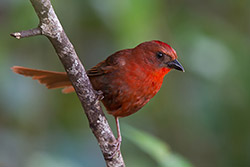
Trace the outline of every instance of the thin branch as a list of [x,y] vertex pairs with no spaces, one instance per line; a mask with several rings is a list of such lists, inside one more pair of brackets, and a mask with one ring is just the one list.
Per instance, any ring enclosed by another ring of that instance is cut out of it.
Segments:
[[42,33],[42,32],[40,28],[41,27],[37,27],[37,28],[32,29],[18,32],[12,33],[10,35],[18,39],[24,38],[27,37],[35,36],[43,34]]
[[[99,96],[94,93],[97,92],[93,89],[88,77],[82,64],[77,55],[73,46],[66,35],[57,17],[51,4],[50,0],[30,0],[39,18],[40,22],[38,27],[41,31],[41,34],[45,35],[49,39],[53,46],[63,65],[74,88],[85,111],[85,113],[89,121],[89,125],[97,140],[105,160],[108,167],[124,167],[125,165],[121,154],[116,144],[116,139],[113,133],[101,108],[98,98]],[[33,35],[21,35],[25,33],[18,32],[20,33],[13,34],[14,37],[19,38],[33,36]],[[24,32],[30,32],[28,31],[21,31]]]

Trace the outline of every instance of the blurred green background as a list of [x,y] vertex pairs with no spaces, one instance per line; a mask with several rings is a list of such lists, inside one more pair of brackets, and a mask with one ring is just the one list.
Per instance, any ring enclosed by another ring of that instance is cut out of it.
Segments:
[[[250,0],[212,0],[208,1],[188,0],[128,0],[124,1],[110,0],[58,0],[52,2],[59,18],[85,67],[88,69],[118,50],[133,47],[142,42],[155,39],[167,42],[175,49],[186,71],[185,73],[174,71],[170,72],[165,79],[160,91],[145,107],[135,114],[120,120],[123,138],[122,151],[127,167],[150,167],[154,166],[177,167],[191,166],[202,167],[248,167],[250,163],[250,76],[248,71],[250,59]],[[12,73],[10,69],[14,64],[32,68],[64,71],[50,43],[46,38],[41,36],[18,40],[8,36],[12,32],[34,28],[38,23],[38,19],[29,1],[7,0],[0,0],[0,133],[0,167],[85,167],[105,166],[104,161],[96,141],[90,130],[84,113],[78,99],[74,93],[67,95],[61,94],[60,90],[48,90],[43,86],[32,80]],[[114,120],[111,116],[107,116],[113,129],[115,128]]]

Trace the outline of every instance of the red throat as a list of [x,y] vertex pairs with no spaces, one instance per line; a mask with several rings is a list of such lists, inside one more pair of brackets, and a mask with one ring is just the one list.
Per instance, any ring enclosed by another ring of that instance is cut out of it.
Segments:
[[162,68],[160,72],[159,71],[160,75],[162,75],[163,78],[171,69],[167,68]]
[[172,69],[167,68],[163,68],[155,72],[155,76],[154,74],[156,80],[163,80],[164,76]]

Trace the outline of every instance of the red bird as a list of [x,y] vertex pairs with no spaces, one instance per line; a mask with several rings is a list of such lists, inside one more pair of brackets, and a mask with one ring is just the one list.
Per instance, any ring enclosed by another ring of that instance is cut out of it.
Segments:
[[[119,51],[113,54],[86,72],[92,84],[94,89],[98,91],[101,90],[104,97],[102,101],[108,112],[110,114],[114,116],[116,120],[117,130],[117,141],[121,143],[121,138],[118,118],[130,115],[136,112],[144,106],[159,90],[162,84],[164,76],[172,69],[180,70],[184,72],[184,68],[182,66],[177,60],[177,55],[175,50],[167,44],[160,41],[154,40],[139,44],[139,45],[132,49],[127,49]],[[46,85],[48,89],[63,88],[62,93],[69,93],[75,91],[65,72],[58,72],[39,70],[16,66],[11,69],[16,73],[26,76],[29,76],[41,83]]]

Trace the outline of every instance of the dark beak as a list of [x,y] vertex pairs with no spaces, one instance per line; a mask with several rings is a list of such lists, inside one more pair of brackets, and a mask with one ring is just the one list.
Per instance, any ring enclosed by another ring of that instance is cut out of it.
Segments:
[[175,59],[175,60],[168,62],[167,65],[169,68],[178,70],[184,72],[185,72],[185,71],[181,64]]

